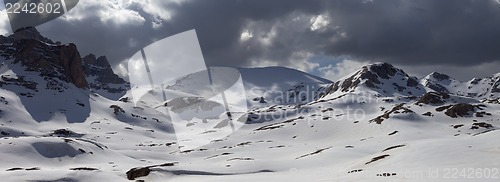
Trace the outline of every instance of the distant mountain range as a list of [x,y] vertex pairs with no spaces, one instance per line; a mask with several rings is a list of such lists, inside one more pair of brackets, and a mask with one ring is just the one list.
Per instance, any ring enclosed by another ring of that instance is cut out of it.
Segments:
[[[142,100],[136,104],[131,101],[129,83],[114,73],[106,57],[93,55],[81,56],[75,44],[62,44],[44,37],[34,28],[24,28],[7,37],[0,36],[0,137],[0,178],[7,181],[86,181],[161,180],[166,179],[220,181],[252,180],[291,181],[319,180],[332,181],[371,179],[385,180],[422,179],[404,175],[409,171],[440,170],[454,168],[467,168],[497,170],[500,159],[500,146],[498,142],[500,122],[500,73],[490,77],[473,79],[467,82],[460,82],[444,74],[434,72],[420,79],[410,75],[388,63],[376,63],[364,66],[357,71],[339,80],[332,81],[293,69],[280,67],[252,68],[238,68],[245,87],[246,102],[249,108],[244,117],[232,119],[245,125],[229,135],[218,136],[228,124],[224,121],[191,136],[211,139],[210,143],[199,148],[184,150],[178,139],[183,133],[174,129],[171,119],[163,113],[165,107],[176,108],[201,100],[190,95],[189,91],[203,91],[204,86],[196,81],[197,72],[178,79],[175,84],[165,86],[166,93],[178,93],[180,98],[168,100]],[[205,121],[184,123],[187,129],[203,126]],[[207,107],[194,108],[198,111],[219,105],[209,102]]]

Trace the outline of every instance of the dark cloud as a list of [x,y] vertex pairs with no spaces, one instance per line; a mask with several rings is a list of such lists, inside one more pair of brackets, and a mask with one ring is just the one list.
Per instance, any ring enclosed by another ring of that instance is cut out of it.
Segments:
[[[181,5],[175,8],[175,14],[172,21],[168,22],[168,26],[173,27],[178,32],[187,29],[193,28],[197,30],[199,40],[207,62],[214,65],[229,65],[236,66],[247,65],[251,59],[271,59],[274,61],[286,61],[293,51],[298,51],[289,48],[295,48],[294,44],[283,44],[294,40],[289,39],[295,36],[295,38],[308,37],[307,35],[280,36],[284,33],[297,31],[295,29],[303,29],[307,27],[287,27],[292,29],[284,30],[280,29],[278,33],[279,38],[275,38],[272,46],[265,48],[261,47],[257,44],[241,44],[239,40],[242,32],[249,22],[256,22],[258,27],[253,27],[259,30],[264,34],[271,30],[272,26],[279,26],[291,14],[306,14],[319,12],[322,9],[320,1],[287,0],[286,2],[282,0],[256,0],[252,1],[230,0],[207,0],[205,1],[192,1]],[[296,43],[309,43],[305,41]],[[273,50],[271,54],[269,50]]]
[[371,3],[361,4],[351,1],[337,1],[331,2],[330,14],[348,35],[345,39],[329,46],[330,53],[335,54],[343,53],[370,59],[376,58],[393,62],[408,64],[454,64],[469,65],[500,60],[500,52],[496,50],[500,45],[500,6],[494,1],[485,0],[481,1],[468,0],[452,1],[418,0],[395,1],[385,0]]
[[[191,29],[197,30],[199,40],[207,62],[212,65],[227,65],[236,66],[245,65],[250,58],[254,57],[261,58],[265,51],[255,46],[244,45],[250,49],[243,50],[239,40],[243,26],[250,21],[259,21],[264,26],[270,26],[292,12],[313,13],[320,9],[320,4],[315,1],[289,0],[285,3],[281,0],[236,1],[232,0],[206,0],[202,1],[190,1],[182,3],[165,3],[165,9],[172,9],[173,17],[163,22],[161,27],[156,29],[152,27],[153,17],[136,4],[127,8],[136,11],[145,18],[145,23],[140,26],[129,24],[123,24],[119,26],[102,22],[100,17],[91,13],[96,6],[89,6],[88,13],[81,13],[87,15],[81,19],[69,22],[62,20],[54,21],[40,27],[40,31],[49,37],[67,42],[76,42],[85,53],[94,53],[100,55],[106,55],[116,62],[126,59],[136,52],[142,47],[152,43],[157,40]],[[285,58],[292,51],[276,49],[276,53],[281,53],[281,58]],[[276,47],[285,47],[283,44]]]
[[[477,65],[500,60],[500,6],[495,0],[465,0],[451,1],[429,0],[338,0],[334,1],[298,0],[200,0],[159,4],[171,13],[171,18],[162,20],[148,12],[139,3],[128,5],[128,9],[135,11],[145,19],[142,24],[125,23],[118,25],[104,21],[97,15],[92,13],[95,9],[88,8],[83,18],[73,21],[58,20],[41,27],[42,31],[52,38],[77,43],[84,53],[94,53],[98,55],[106,55],[116,64],[128,58],[142,47],[162,38],[191,29],[196,29],[205,58],[209,65],[244,66],[251,66],[259,62],[278,65],[287,65],[314,64],[307,61],[309,56],[316,55],[339,56],[348,55],[354,59],[384,61],[400,65],[422,65],[435,64],[443,66],[450,65]],[[329,18],[327,26],[317,30],[311,29],[311,19],[319,15]],[[240,39],[243,31],[247,31],[253,36],[244,42]],[[160,28],[153,28],[152,22],[162,22]]]

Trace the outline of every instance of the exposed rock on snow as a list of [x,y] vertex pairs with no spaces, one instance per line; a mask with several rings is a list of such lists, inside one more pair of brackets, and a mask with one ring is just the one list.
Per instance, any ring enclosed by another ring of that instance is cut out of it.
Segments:
[[426,104],[439,105],[444,104],[446,99],[450,98],[450,96],[449,95],[445,93],[429,92],[420,97],[416,104],[421,104],[419,103]]

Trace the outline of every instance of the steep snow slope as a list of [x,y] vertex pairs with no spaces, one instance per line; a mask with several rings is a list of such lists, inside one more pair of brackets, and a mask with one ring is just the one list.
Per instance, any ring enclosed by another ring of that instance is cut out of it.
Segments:
[[[336,97],[327,96],[299,107],[292,105],[281,105],[252,109],[248,123],[229,136],[213,141],[209,144],[193,150],[180,151],[174,130],[168,119],[146,103],[136,106],[126,97],[117,102],[90,93],[89,105],[92,111],[84,123],[70,123],[63,117],[54,117],[49,121],[37,122],[32,119],[16,93],[2,89],[0,93],[4,98],[0,108],[3,112],[1,118],[4,137],[0,148],[3,159],[0,176],[11,181],[28,180],[97,180],[122,181],[127,179],[126,172],[135,167],[151,170],[148,176],[135,178],[150,181],[200,181],[232,181],[236,180],[251,181],[262,179],[285,181],[321,180],[326,181],[379,181],[408,179],[417,181],[426,180],[441,181],[443,177],[452,177],[457,181],[470,179],[458,175],[446,174],[446,170],[498,170],[500,146],[496,141],[499,136],[497,129],[500,125],[498,104],[483,104],[474,99],[457,96],[430,94],[424,97],[414,97],[401,95],[385,96],[378,94],[364,94],[359,90]],[[470,110],[463,111],[456,106],[460,102],[470,103]],[[490,181],[496,179],[490,174],[489,178],[481,178],[475,180]],[[199,137],[205,136],[200,132]]]
[[316,99],[315,97],[321,88],[332,81],[312,75],[293,69],[282,67],[267,67],[265,68],[239,68],[243,80],[245,85],[247,98],[251,107],[258,107],[269,106],[277,104],[295,104],[311,102]]
[[[500,147],[497,143],[500,105],[488,104],[475,108],[462,117],[453,118],[446,115],[447,109],[436,112],[437,108],[456,104],[457,100],[466,98],[445,98],[441,104],[429,104],[424,100],[416,98],[391,97],[369,98],[353,93],[334,99],[322,99],[299,108],[280,106],[274,109],[264,108],[254,112],[255,121],[270,115],[281,116],[267,122],[249,124],[229,136],[197,149],[180,152],[172,126],[155,109],[134,106],[131,102],[115,101],[92,95],[90,100],[91,114],[84,123],[69,123],[62,117],[57,117],[45,122],[37,122],[32,120],[16,94],[2,89],[1,94],[5,99],[1,105],[2,115],[2,131],[8,133],[0,143],[3,161],[0,166],[3,170],[0,176],[11,181],[28,180],[99,180],[122,181],[126,179],[125,172],[134,167],[171,163],[164,166],[152,167],[152,172],[147,177],[137,178],[149,181],[162,181],[166,179],[177,181],[222,181],[267,179],[278,181],[324,180],[328,181],[347,180],[400,180],[405,179],[428,180],[427,170],[438,170],[440,177],[444,177],[444,170],[452,168],[463,169],[498,169]],[[385,114],[389,116],[378,124],[374,119]],[[485,112],[481,118],[476,114]],[[485,182],[494,178],[483,178]],[[477,102],[471,105],[481,105]]]
[[[331,82],[331,81],[296,70],[283,67],[267,67],[265,68],[238,68],[239,73],[224,71],[225,76],[218,77],[218,79],[224,79],[223,83],[235,83],[236,80],[229,80],[240,77],[245,87],[244,93],[248,104],[250,108],[257,108],[279,104],[295,104],[311,102],[316,99],[315,97],[322,88]],[[193,73],[178,79],[175,84],[166,86],[166,91],[179,91],[194,94],[199,94],[198,92],[209,89],[207,85],[208,80],[205,73]],[[212,67],[212,72],[216,73],[223,67]],[[226,85],[222,87],[228,88],[231,85]]]

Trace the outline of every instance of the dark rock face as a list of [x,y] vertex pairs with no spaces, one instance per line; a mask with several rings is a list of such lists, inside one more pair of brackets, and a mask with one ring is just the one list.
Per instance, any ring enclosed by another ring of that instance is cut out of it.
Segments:
[[130,169],[130,170],[126,172],[127,178],[127,179],[132,180],[136,179],[137,178],[146,176],[150,174],[151,170],[149,167],[145,167],[141,168],[136,168]]
[[[114,73],[108,61],[104,56],[97,58],[93,55],[89,55],[82,59],[80,54],[75,44],[60,45],[55,43],[49,39],[44,37],[33,27],[28,27],[17,30],[14,34],[7,37],[0,36],[0,42],[4,43],[0,48],[2,56],[15,59],[14,63],[20,63],[24,66],[26,71],[40,72],[40,76],[42,76],[51,83],[46,87],[55,90],[62,90],[62,84],[58,82],[55,78],[65,82],[72,83],[79,88],[84,88],[101,89],[111,93],[124,93],[128,88],[127,82]],[[96,78],[90,82],[86,79],[91,76]],[[122,86],[110,86],[110,84],[126,84]]]
[[387,79],[391,78],[388,76],[394,76],[397,70],[391,65],[387,63],[384,63],[380,65],[364,66],[362,69],[354,74],[354,75],[348,78],[344,81],[340,87],[343,92],[347,92],[358,87],[361,82],[360,78],[366,80],[365,85],[371,88],[380,88],[375,85],[383,83],[378,79],[380,78]]
[[479,129],[480,127],[488,129],[490,128],[494,128],[492,127],[494,126],[488,123],[482,122],[478,122],[480,123],[473,123],[470,129]]
[[419,85],[419,83],[416,78],[412,77],[410,77],[407,81],[407,86],[411,87],[415,87]]
[[496,81],[493,86],[491,92],[494,93],[500,93],[500,79]]
[[437,84],[427,83],[425,86],[437,92],[442,93],[450,93],[444,86]]
[[30,39],[51,44],[53,44],[55,43],[51,40],[41,35],[36,28],[32,27],[24,27],[26,28],[21,28],[15,31],[13,35],[13,36],[8,37],[14,40],[19,40]]
[[[95,55],[91,54],[83,57],[83,66],[85,74],[89,77],[95,77],[95,80],[90,81],[89,86],[91,89],[98,90],[104,90],[110,93],[119,93],[127,91],[127,82],[120,77],[114,73],[106,57],[102,56],[97,59]],[[109,84],[125,84],[121,87],[113,87]]]
[[416,105],[417,104],[421,104],[419,103],[425,104],[440,105],[445,103],[445,99],[451,98],[450,97],[449,95],[445,93],[429,92],[425,94],[417,101]]
[[465,117],[468,116],[475,111],[476,106],[474,106],[470,104],[463,103],[459,103],[459,104],[454,105],[447,109],[448,110],[444,113],[447,115],[453,118],[461,117]]
[[[360,78],[361,79],[365,79],[366,81],[365,83],[367,87],[374,88],[379,88],[375,85],[383,83],[378,79],[380,78],[384,79],[388,79],[391,77],[389,76],[394,76],[397,70],[391,65],[387,63],[382,63],[381,65],[377,65],[365,66],[359,71],[352,76],[348,78],[344,81],[340,87],[343,92],[346,92],[357,87],[358,87],[361,82]],[[359,79],[355,78],[359,76]]]
[[[445,87],[439,83],[435,83],[432,81],[427,81],[427,83],[425,83],[425,86],[439,93],[450,93],[450,91]],[[443,81],[445,82],[449,82],[453,79],[447,75],[435,72],[434,72],[429,75],[430,78],[434,78],[435,80],[439,82]]]
[[348,92],[350,89],[354,89],[355,88],[359,85],[360,81],[359,79],[355,79],[356,74],[355,74],[344,81],[341,86],[341,90],[344,92]]
[[372,66],[371,65],[371,70],[375,73],[381,78],[386,79],[388,79],[393,76],[397,73],[397,69],[392,66],[391,64],[387,63],[383,63],[378,65]]
[[7,85],[16,85],[23,86],[24,88],[32,90],[36,92],[38,91],[38,83],[32,81],[28,81],[23,78],[25,78],[24,76],[20,76],[17,78],[11,78],[3,76],[0,78],[2,78],[0,82],[0,86]]
[[86,78],[85,73],[83,69],[82,62],[80,55],[75,44],[70,44],[68,45],[64,45],[60,47],[59,58],[60,64],[62,65],[65,75],[70,78],[70,82],[74,84],[79,88],[88,88],[88,84]]
[[[410,87],[420,89],[420,84],[417,79],[413,77],[409,77],[403,70],[395,68],[394,66],[388,63],[378,63],[362,67],[362,69],[357,72],[352,76],[348,78],[344,81],[340,87],[343,92],[346,92],[355,89],[363,80],[364,82],[363,84],[370,88],[378,89],[382,88],[379,85],[388,83],[388,81],[383,80],[389,80],[389,82],[398,92],[402,92],[406,90]],[[402,76],[404,81],[406,79],[406,85],[402,85],[395,83],[391,79],[398,74]]]
[[166,163],[158,165],[154,165],[143,167],[139,167],[133,168],[126,172],[127,178],[127,179],[131,180],[135,180],[137,178],[147,176],[153,171],[151,168],[160,167],[168,167],[173,166],[178,163],[177,162],[174,162],[170,163]]
[[122,84],[126,83],[125,80],[124,80],[114,73],[106,57],[102,56],[96,59],[95,55],[91,54],[89,55],[84,57],[83,60],[85,72],[88,76],[97,76],[98,81],[103,83]]
[[432,77],[439,81],[445,80],[449,80],[450,78],[449,76],[441,73],[433,72],[431,75]]
[[333,93],[339,90],[340,81],[337,81],[337,82],[330,84],[326,87],[320,92],[318,94],[316,97],[316,99],[318,99],[322,98],[330,93]]
[[427,112],[421,115],[428,116],[432,116],[434,115],[430,112]]
[[374,84],[378,84],[382,83],[377,79],[378,77],[378,76],[367,69],[363,69],[362,74],[360,78],[368,80],[366,82],[366,84],[367,86],[373,88],[379,88]]
[[378,124],[381,124],[385,119],[389,119],[391,114],[408,113],[413,113],[415,112],[411,110],[406,107],[404,107],[404,103],[402,103],[397,105],[392,109],[387,111],[383,114],[371,120],[370,121],[370,122],[374,122]]
[[264,98],[265,97],[260,97],[259,99],[259,103],[267,103]]
[[112,105],[109,107],[115,111],[113,112],[116,116],[119,112],[124,113],[126,112],[120,107],[121,106],[116,105]]
[[48,78],[59,78],[60,80],[72,83],[79,88],[87,88],[88,84],[85,78],[85,74],[82,67],[80,55],[75,44],[64,45],[51,45],[52,41],[40,35],[36,29],[32,28],[24,28],[17,31],[11,36],[2,38],[3,43],[11,43],[15,49],[10,49],[7,47],[1,47],[4,57],[14,58],[14,63],[20,63],[26,67],[26,71],[31,71],[40,72],[40,75]]

